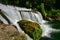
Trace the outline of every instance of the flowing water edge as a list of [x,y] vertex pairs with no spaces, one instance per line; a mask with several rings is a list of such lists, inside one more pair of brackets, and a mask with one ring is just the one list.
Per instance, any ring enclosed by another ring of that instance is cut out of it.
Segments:
[[[23,19],[31,21],[36,22],[40,25],[43,31],[41,40],[60,40],[60,35],[59,37],[60,32],[60,28],[59,25],[60,27],[60,22],[55,22],[57,21],[51,22],[43,19],[43,18],[40,12],[36,11],[37,12],[33,12],[32,9],[23,8],[19,7],[12,6],[1,4],[0,3],[0,8],[3,14],[9,19],[10,23],[10,24],[14,25],[15,25],[19,32],[20,32],[24,33],[24,30],[23,32],[17,22]],[[2,20],[5,24],[9,24],[7,21],[8,20],[5,20],[0,14],[0,20]],[[28,40],[34,40],[31,38],[26,34]]]

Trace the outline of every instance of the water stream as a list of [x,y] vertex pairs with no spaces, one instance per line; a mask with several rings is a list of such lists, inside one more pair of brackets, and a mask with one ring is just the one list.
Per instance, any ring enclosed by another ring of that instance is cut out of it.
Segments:
[[[50,32],[51,34],[52,30],[53,32],[57,32],[60,31],[60,29],[55,29],[51,27],[52,26],[47,23],[50,21],[43,20],[43,18],[40,12],[36,11],[37,12],[34,12],[30,9],[17,7],[7,5],[1,4],[0,3],[0,8],[2,12],[9,20],[11,24],[16,26],[19,32],[25,33],[24,32],[24,30],[23,32],[17,22],[23,19],[31,21],[36,22],[41,26],[42,30],[43,30],[42,37],[46,37],[51,38]],[[2,20],[5,24],[9,24],[8,23],[0,14],[0,20]],[[31,38],[26,34],[28,40],[34,40]],[[59,25],[60,25],[60,24],[59,23]]]

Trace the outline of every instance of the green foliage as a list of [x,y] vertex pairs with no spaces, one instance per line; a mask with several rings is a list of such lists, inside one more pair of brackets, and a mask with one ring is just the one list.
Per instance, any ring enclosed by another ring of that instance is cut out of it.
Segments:
[[19,38],[18,37],[14,37],[14,40],[19,40]]
[[32,8],[30,7],[32,7],[32,3],[31,3],[28,1],[26,1],[26,7]]
[[45,13],[44,3],[41,3],[40,7],[41,9],[41,11],[44,17],[45,16],[46,18],[47,15],[46,11]]
[[53,9],[50,11],[48,11],[48,15],[46,16],[56,18],[60,17],[60,10]]
[[50,9],[53,8],[53,7],[56,2],[56,0],[43,0],[41,1],[45,4],[46,8],[46,9]]
[[18,0],[0,0],[0,4],[1,3],[8,5],[14,5],[19,6],[20,5],[20,1]]
[[23,40],[27,40],[27,39],[26,35],[23,35],[22,39],[23,37]]
[[38,29],[34,31],[33,34],[34,40],[40,40],[41,36],[40,36],[42,31],[39,29]]
[[23,39],[19,39],[21,38],[16,36],[15,35],[13,40],[27,40],[27,38],[25,34],[24,33],[21,37]]

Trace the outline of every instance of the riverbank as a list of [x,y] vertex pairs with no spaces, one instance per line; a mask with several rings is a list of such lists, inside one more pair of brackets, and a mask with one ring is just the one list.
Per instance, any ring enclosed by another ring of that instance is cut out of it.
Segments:
[[44,19],[51,21],[60,21],[60,17],[56,18],[47,17]]

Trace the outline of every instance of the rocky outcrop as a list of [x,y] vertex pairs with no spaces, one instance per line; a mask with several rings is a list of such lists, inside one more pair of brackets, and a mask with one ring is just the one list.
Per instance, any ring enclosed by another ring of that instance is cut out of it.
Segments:
[[60,21],[60,17],[56,18],[46,17],[46,20],[53,21]]
[[40,25],[35,22],[33,22],[26,20],[22,20],[18,22],[20,26],[22,29],[22,30],[26,31],[24,32],[27,33],[31,38],[32,36],[33,40],[39,40],[40,39],[42,34],[42,29],[41,31]]
[[15,27],[11,25],[1,24],[0,25],[0,40],[27,40],[26,36],[23,34],[19,32],[18,31]]

